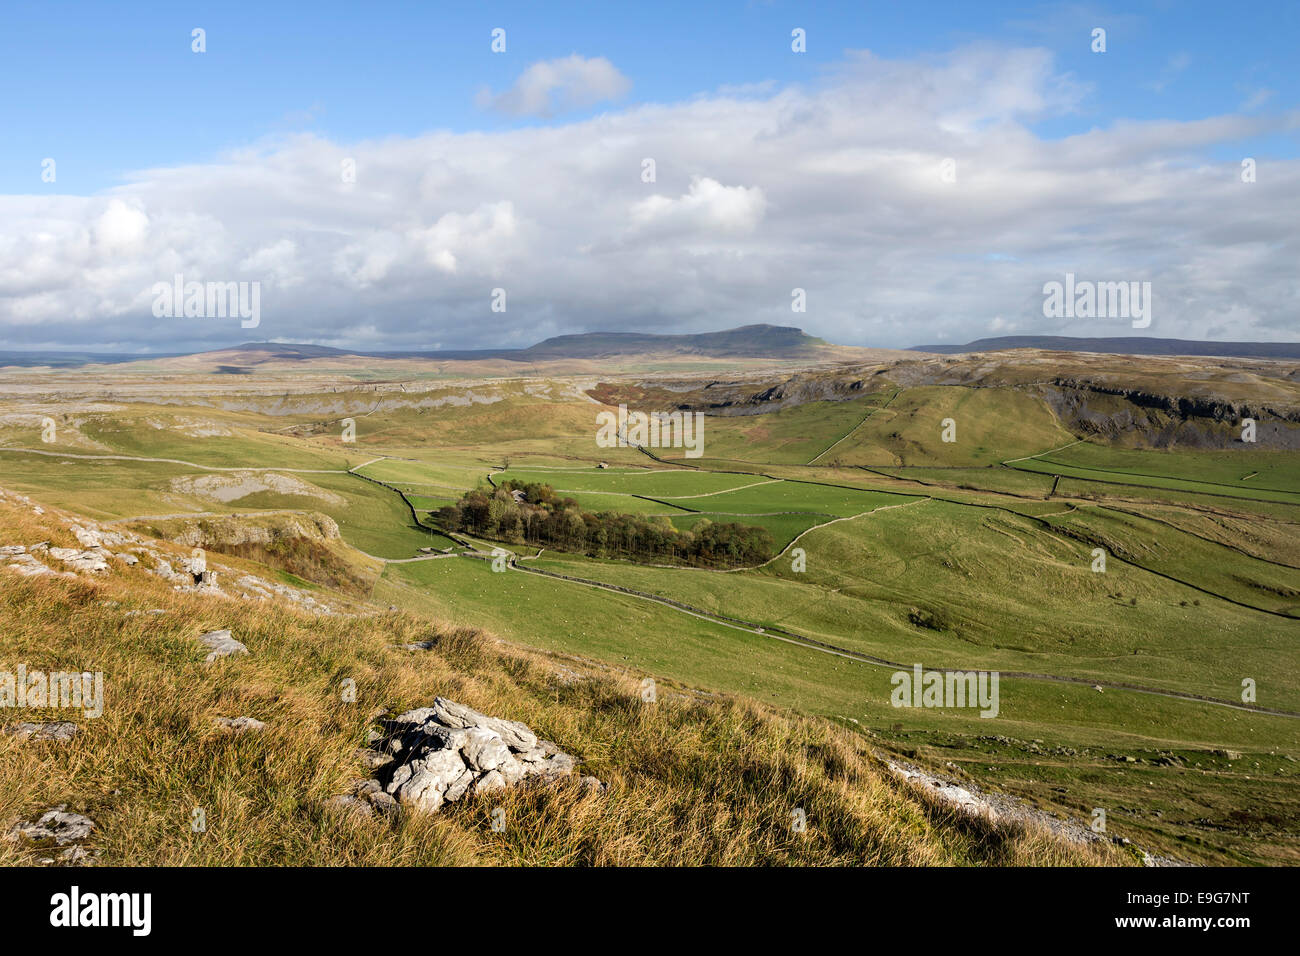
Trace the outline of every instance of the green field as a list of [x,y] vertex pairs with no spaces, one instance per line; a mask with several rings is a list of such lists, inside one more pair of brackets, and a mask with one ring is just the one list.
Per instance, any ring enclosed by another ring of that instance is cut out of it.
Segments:
[[709,495],[686,497],[660,496],[663,501],[697,510],[733,514],[768,514],[780,512],[799,512],[834,517],[858,514],[886,505],[902,504],[912,499],[907,496],[797,481],[779,480],[765,480],[736,490]]
[[451,461],[434,459],[430,461],[415,461],[396,458],[385,458],[357,467],[358,472],[372,478],[421,492],[468,490],[477,486],[491,466],[483,461]]
[[1117,448],[1082,442],[1037,458],[1039,460],[1142,478],[1178,479],[1250,492],[1262,490],[1300,494],[1300,470],[1296,466],[1295,454],[1244,445],[1237,451],[1179,450],[1175,451]]
[[[802,709],[825,713],[843,713],[882,722],[899,718],[898,711],[889,705],[889,676],[893,669],[839,658],[698,618],[640,599],[516,571],[495,573],[488,562],[462,559],[390,565],[376,595],[403,606],[443,613],[455,609],[466,622],[501,632],[527,626],[533,646],[630,662],[644,672],[781,700]],[[1023,733],[1039,722],[1079,742],[1106,742],[1108,733],[1171,745],[1183,734],[1212,741],[1216,732],[1244,747],[1253,731],[1261,734],[1249,746],[1294,739],[1295,726],[1287,719],[1252,715],[1254,731],[1248,730],[1231,710],[1141,695],[1097,694],[1085,686],[1016,680],[1017,693],[1002,696],[1018,701],[993,722],[957,711],[908,711],[903,719],[910,726],[974,729],[1028,721],[1015,729]],[[1116,732],[1116,712],[1136,717],[1139,726]],[[1139,714],[1160,713],[1174,722],[1167,726],[1143,721]]]
[[785,514],[738,517],[731,514],[707,513],[676,515],[671,518],[673,525],[681,529],[690,529],[704,519],[717,523],[735,523],[766,528],[772,535],[773,542],[778,551],[784,550],[798,535],[815,526],[829,520],[826,516],[807,514]]
[[[1053,535],[1024,518],[933,501],[874,514],[810,531],[799,542],[807,553],[806,571],[796,572],[787,557],[757,571],[733,573],[651,568],[547,554],[536,565],[563,573],[629,587],[768,626],[782,626],[835,645],[897,661],[907,655],[937,666],[972,666],[1110,680],[1232,699],[1239,689],[1239,676],[1219,668],[1226,650],[1235,664],[1267,685],[1277,707],[1300,710],[1300,678],[1279,671],[1300,631],[1300,621],[1271,619],[1114,560],[1103,575],[1091,571],[1089,548]],[[1215,643],[1188,646],[1183,636],[1190,626],[1214,631]],[[1043,603],[1044,592],[1061,595],[1048,606]]]
[[498,483],[509,480],[525,483],[549,484],[560,492],[608,492],[660,498],[685,495],[696,496],[729,490],[761,480],[744,474],[722,474],[683,469],[602,469],[594,468],[578,470],[564,469],[547,470],[514,467],[492,476]]
[[1005,465],[1018,471],[1145,490],[1164,497],[1171,491],[1223,498],[1300,505],[1300,481],[1294,453],[1259,449],[1244,444],[1240,451],[1217,451],[1194,449],[1176,451],[1128,449],[1078,441],[1067,446],[1029,457],[1005,461]]

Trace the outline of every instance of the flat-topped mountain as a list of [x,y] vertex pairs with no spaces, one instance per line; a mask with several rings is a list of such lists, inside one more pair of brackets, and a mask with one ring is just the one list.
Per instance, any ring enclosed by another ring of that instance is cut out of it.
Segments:
[[800,328],[755,324],[722,331],[696,334],[665,335],[648,333],[598,332],[552,337],[519,353],[521,358],[566,357],[598,357],[603,355],[671,352],[687,354],[728,355],[755,357],[796,355],[827,344],[824,340],[807,335]]
[[424,358],[453,360],[498,358],[526,362],[554,359],[593,358],[617,355],[652,354],[689,354],[756,357],[797,355],[828,344],[821,339],[810,336],[798,328],[756,324],[715,332],[688,334],[664,334],[633,332],[590,332],[555,336],[523,349],[415,350],[388,350],[364,351],[286,343],[246,343],[228,351],[267,352],[280,359],[305,359],[348,355],[384,358]]

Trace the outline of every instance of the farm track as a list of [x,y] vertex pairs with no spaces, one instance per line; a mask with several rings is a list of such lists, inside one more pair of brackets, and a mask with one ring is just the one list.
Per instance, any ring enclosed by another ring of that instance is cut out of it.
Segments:
[[[775,626],[765,627],[754,622],[717,613],[672,599],[626,587],[521,565],[512,557],[506,564],[510,569],[524,573],[539,575],[654,602],[693,616],[736,629],[866,664],[898,670],[909,670],[915,665],[897,662],[845,648]],[[1300,712],[1269,708],[1185,692],[1173,691],[1125,682],[1018,671],[997,671],[1000,677],[1028,680],[1075,684],[1121,690],[1214,705],[1242,711],[1300,719]],[[930,667],[925,669],[945,673],[963,673],[980,672],[977,668]],[[464,556],[487,561],[487,555],[469,554]]]
[[1024,456],[1020,458],[1003,461],[1001,464],[1005,465],[1009,465],[1015,462],[1041,458],[1041,456],[1061,451],[1079,444],[1083,443],[1084,439],[1077,440],[1062,446],[1029,456]]

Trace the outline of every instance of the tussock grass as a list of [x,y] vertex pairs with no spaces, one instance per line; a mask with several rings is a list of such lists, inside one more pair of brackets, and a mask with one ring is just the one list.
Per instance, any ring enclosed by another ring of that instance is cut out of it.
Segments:
[[[180,593],[136,567],[91,580],[0,575],[0,669],[99,670],[105,674],[105,710],[97,720],[57,710],[2,713],[3,721],[71,719],[81,728],[73,741],[56,745],[0,737],[0,823],[30,820],[59,803],[97,822],[91,844],[105,864],[210,865],[581,865],[780,864],[849,865],[1087,864],[1124,861],[1115,851],[1069,845],[1030,829],[958,816],[887,774],[861,736],[819,720],[795,716],[740,698],[703,696],[661,687],[657,704],[645,704],[633,677],[512,647],[483,632],[398,613],[317,618],[293,608]],[[354,755],[381,709],[396,712],[428,703],[437,694],[491,714],[523,721],[581,760],[580,770],[609,784],[606,793],[590,793],[575,783],[518,789],[452,805],[437,815],[404,814],[396,824],[325,805],[365,773]],[[204,664],[198,634],[228,626],[251,654]],[[12,540],[35,542],[55,535],[26,511],[0,505]],[[242,715],[268,722],[264,733],[230,734],[214,718]],[[0,842],[0,864],[31,862],[33,850]],[[430,651],[408,652],[397,645],[435,639]],[[195,807],[206,814],[206,833],[190,829]],[[343,701],[343,679],[356,681],[356,703]],[[505,810],[505,832],[492,831],[492,811]],[[806,832],[791,827],[796,808],[807,814]],[[126,616],[126,610],[166,610],[167,614]]]

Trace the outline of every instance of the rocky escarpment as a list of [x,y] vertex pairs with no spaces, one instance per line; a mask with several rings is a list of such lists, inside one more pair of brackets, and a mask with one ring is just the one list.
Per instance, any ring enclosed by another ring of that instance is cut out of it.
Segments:
[[801,373],[787,376],[775,384],[769,379],[760,382],[688,379],[633,383],[601,383],[587,392],[594,400],[611,405],[624,404],[642,410],[674,410],[701,411],[711,415],[730,416],[758,415],[811,402],[852,400],[867,393],[891,386],[883,366],[822,373]]
[[1237,403],[1213,397],[1177,395],[1070,378],[1058,378],[1049,385],[1039,386],[1038,391],[1067,428],[1080,435],[1150,447],[1242,448],[1241,425],[1246,418],[1256,421],[1256,449],[1300,449],[1300,411],[1298,407],[1265,402]]
[[286,571],[300,578],[359,597],[368,595],[373,583],[365,571],[354,563],[354,557],[341,537],[337,523],[327,515],[307,510],[231,515],[175,515],[144,520],[134,525],[141,531],[191,548],[201,548]]
[[331,542],[341,539],[337,523],[327,515],[315,512],[282,512],[274,515],[246,516],[242,515],[189,517],[178,517],[149,523],[150,530],[176,543],[189,547],[218,548],[245,545],[268,545],[285,538],[322,542]]
[[1296,370],[1284,364],[1225,359],[1070,355],[1046,352],[1016,352],[962,357],[935,357],[882,364],[808,369],[775,380],[744,377],[730,379],[681,378],[601,383],[587,392],[595,401],[642,410],[684,410],[720,416],[758,415],[814,402],[839,401],[923,386],[1022,390],[1043,399],[1065,427],[1080,437],[1136,448],[1182,447],[1242,450],[1242,420],[1255,421],[1255,440],[1246,450],[1300,450],[1300,393],[1295,386]]

